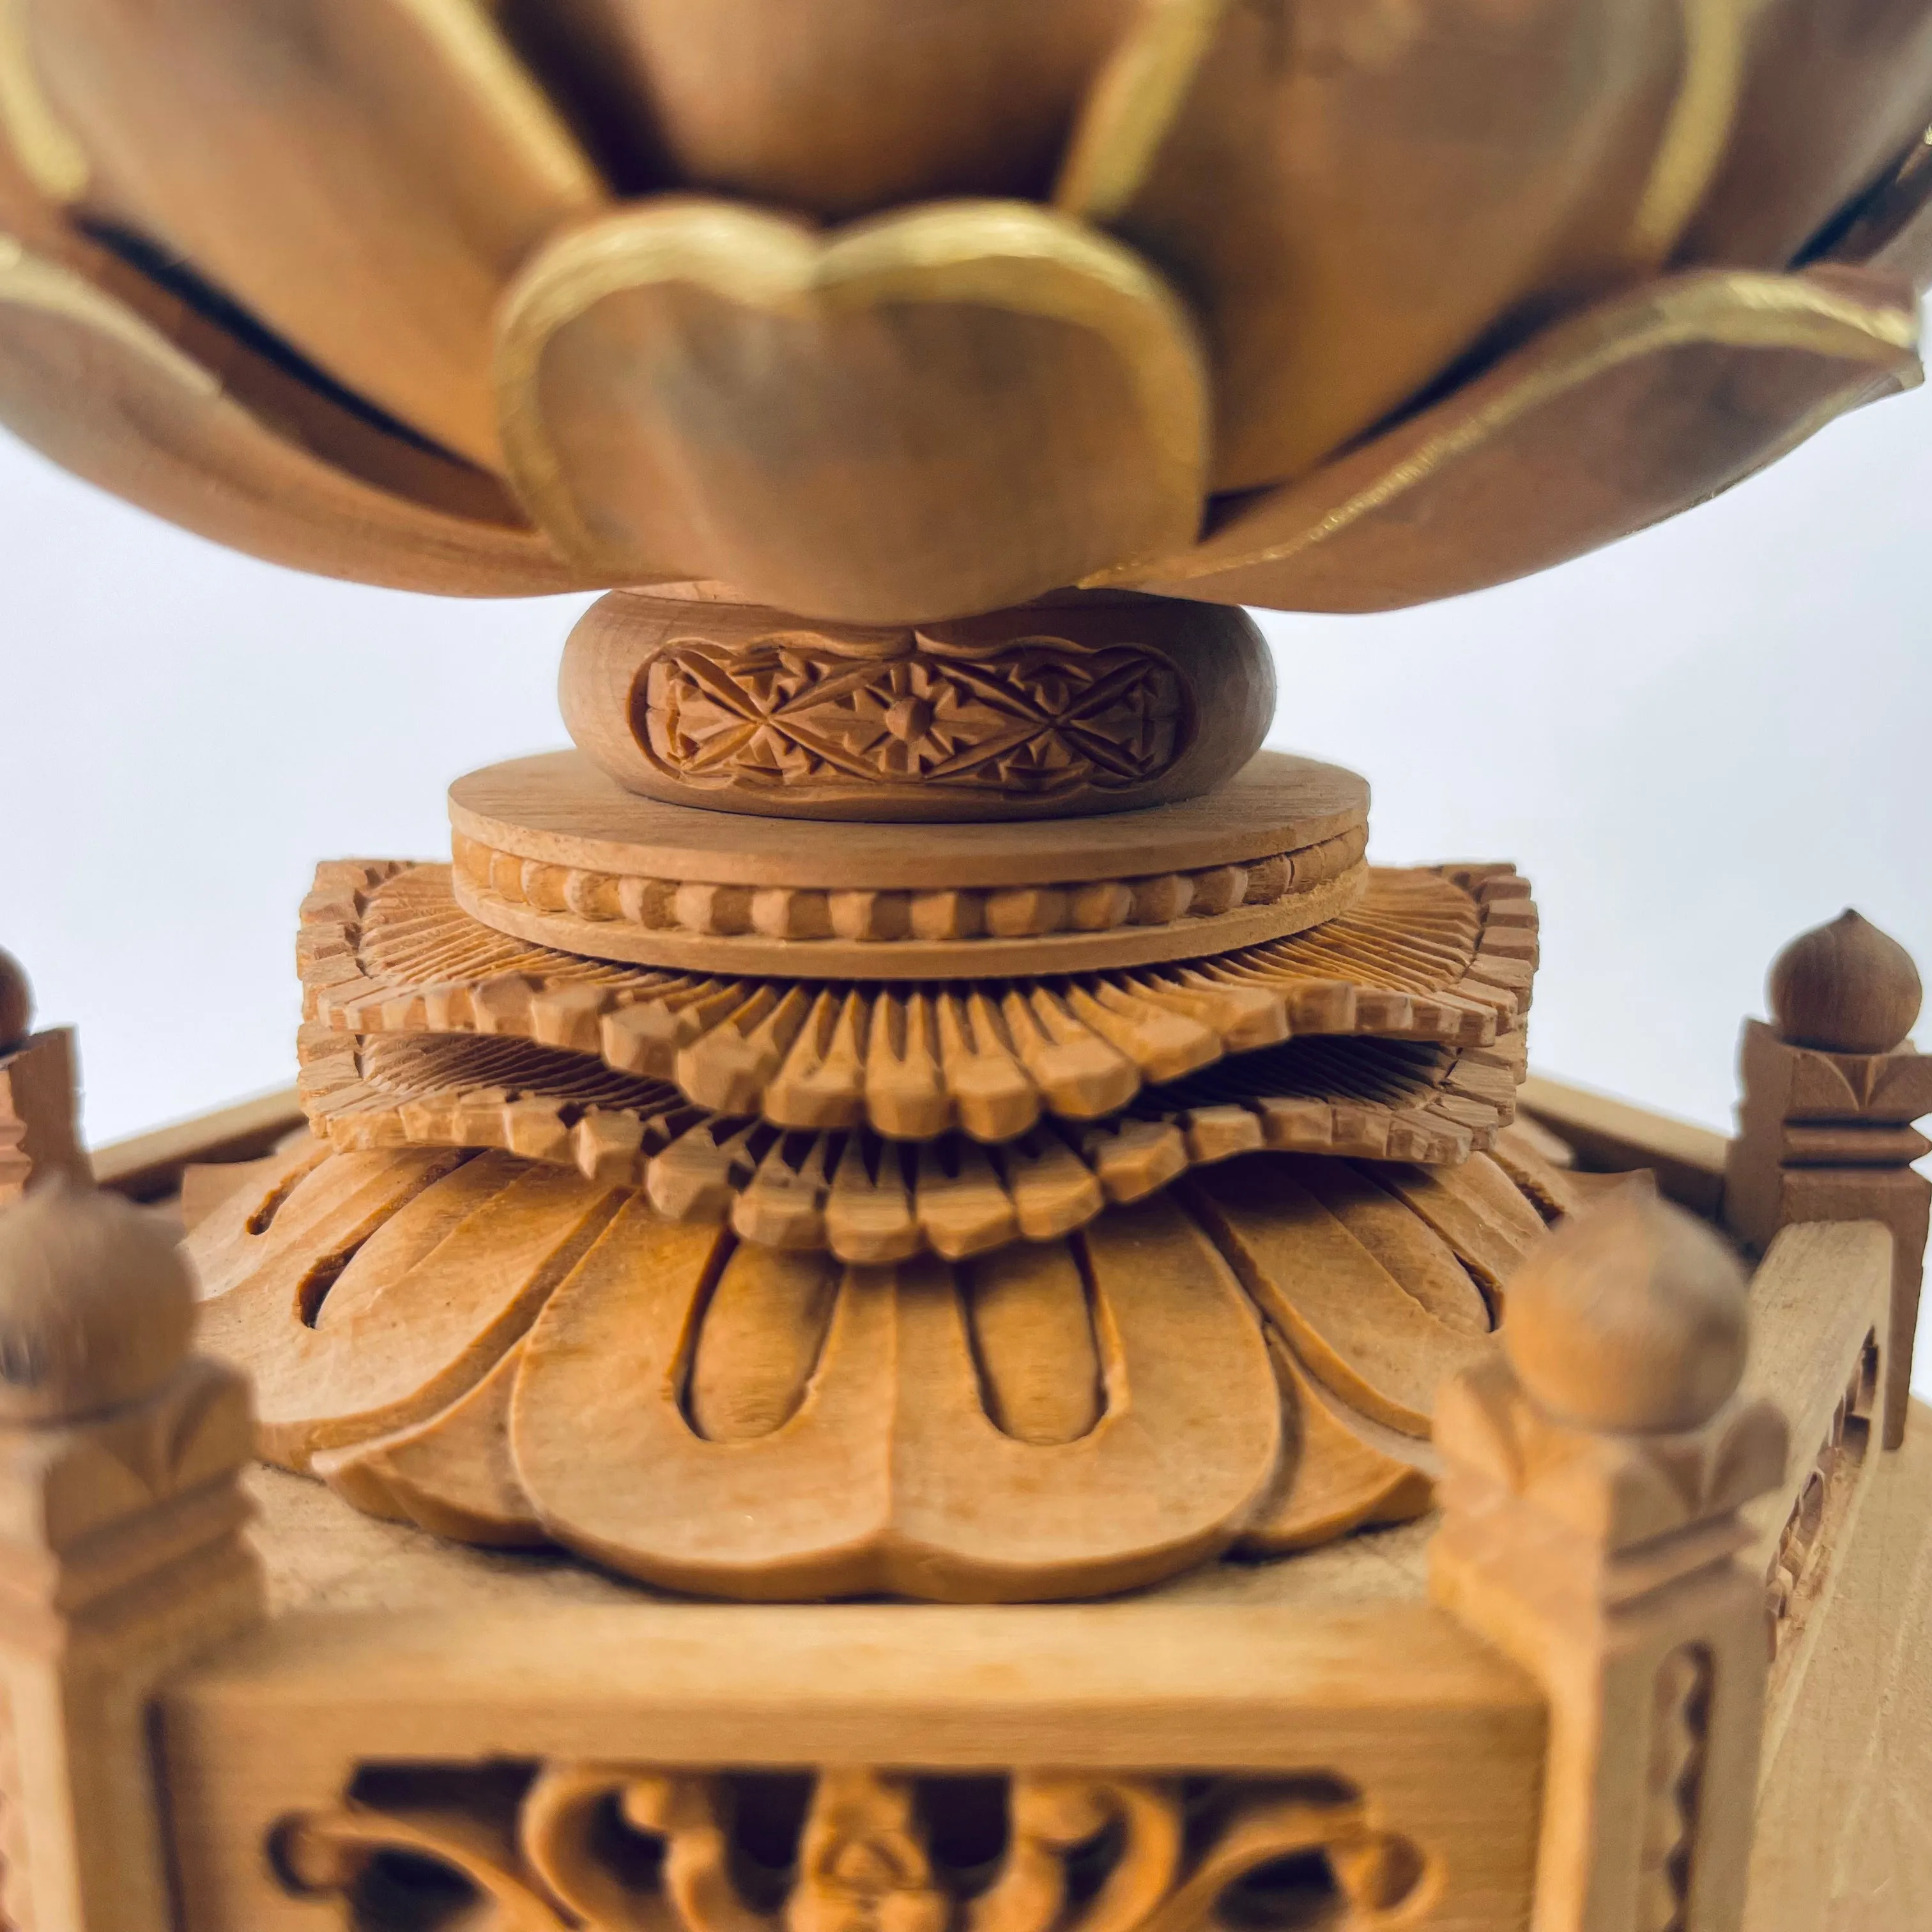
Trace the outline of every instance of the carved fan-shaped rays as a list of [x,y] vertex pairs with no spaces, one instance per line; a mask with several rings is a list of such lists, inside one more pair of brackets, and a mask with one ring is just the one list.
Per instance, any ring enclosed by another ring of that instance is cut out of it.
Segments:
[[1016,1138],[1046,1115],[1088,1120],[1125,1106],[1144,1082],[1178,1080],[1222,1058],[1304,1034],[1366,1034],[1482,1048],[1516,1028],[1528,1004],[1536,956],[1536,915],[1526,883],[1506,866],[1372,872],[1368,892],[1353,909],[1312,932],[1191,964],[974,987],[796,985],[622,967],[512,940],[484,928],[454,905],[447,866],[324,866],[304,910],[299,954],[310,1018],[344,1032],[471,1032],[506,1035],[600,1057],[616,1071],[676,1084],[691,1100],[727,1115],[759,1115],[784,1128],[831,1130],[866,1125],[894,1138],[926,1138],[953,1128],[986,1142]]
[[732,1226],[744,1239],[791,1251],[826,1250],[850,1262],[891,1262],[928,1250],[956,1259],[1022,1239],[1046,1240],[1088,1224],[1109,1203],[1128,1204],[1151,1195],[1186,1170],[1262,1149],[1444,1162],[1494,1145],[1524,1070],[1520,1032],[1484,1050],[1365,1039],[1292,1040],[1168,1086],[1144,1088],[1128,1112],[1084,1126],[1052,1121],[992,1148],[952,1132],[918,1144],[889,1142],[867,1129],[788,1132],[757,1118],[718,1116],[691,1106],[674,1086],[614,1073],[593,1059],[506,1039],[460,1035],[380,1036],[360,1042],[310,1027],[303,1029],[302,1094],[312,1124],[340,1151],[406,1146],[499,1149],[578,1169],[602,1184],[641,1190],[667,1220]]
[[1154,1581],[1231,1546],[1276,1552],[1420,1511],[1431,1497],[1430,1404],[1442,1376],[1486,1354],[1509,1273],[1541,1234],[1544,1216],[1516,1176],[1534,1176],[1541,1198],[1566,1199],[1570,1179],[1515,1144],[1453,1169],[1260,1154],[1208,1169],[1181,1191],[1105,1214],[1084,1232],[963,1262],[861,1267],[738,1243],[730,1233],[666,1222],[638,1196],[510,1155],[406,1150],[292,1156],[215,1211],[190,1240],[207,1292],[206,1341],[256,1376],[262,1454],[323,1475],[359,1507],[485,1544],[558,1542],[643,1581],[710,1594],[772,1598],[881,1591],[952,1600],[1081,1595]]

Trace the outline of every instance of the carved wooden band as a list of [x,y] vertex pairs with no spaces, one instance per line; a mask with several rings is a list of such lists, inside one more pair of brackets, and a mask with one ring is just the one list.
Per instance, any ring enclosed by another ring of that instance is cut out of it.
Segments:
[[1132,812],[1003,824],[863,825],[832,833],[815,824],[694,809],[627,793],[574,752],[510,761],[458,779],[448,796],[459,862],[454,892],[464,910],[498,932],[584,956],[677,969],[796,978],[938,979],[1064,974],[1202,956],[1301,932],[1344,910],[1366,884],[1359,860],[1367,822],[1367,787],[1356,775],[1310,760],[1263,752],[1212,795]]
[[508,1154],[400,1149],[348,1156],[304,1151],[252,1180],[191,1237],[208,1345],[254,1369],[260,1454],[322,1477],[361,1507],[482,1542],[559,1544],[643,1582],[694,1592],[774,1600],[880,1592],[977,1601],[1102,1594],[1188,1570],[1231,1546],[1263,1556],[1419,1513],[1430,1502],[1431,1410],[1445,1372],[1492,1358],[1498,1289],[1545,1236],[1538,1203],[1486,1156],[1453,1169],[1262,1155],[1205,1168],[1183,1188],[1106,1210],[1084,1229],[953,1264],[926,1255],[872,1268],[740,1242],[728,1230],[671,1224],[637,1194]]
[[1090,1123],[1044,1124],[990,1148],[957,1132],[904,1143],[865,1129],[802,1132],[694,1108],[674,1086],[614,1073],[592,1057],[477,1035],[378,1036],[363,1042],[311,1025],[302,1030],[300,1094],[314,1130],[340,1153],[403,1147],[494,1149],[576,1169],[597,1184],[644,1191],[656,1211],[680,1223],[729,1223],[743,1239],[792,1252],[826,1251],[854,1264],[884,1264],[930,1250],[952,1260],[1072,1232],[1114,1205],[1142,1200],[1190,1170],[1262,1150],[1451,1165],[1492,1149],[1511,1119],[1526,1063],[1520,1031],[1482,1049],[1368,1040],[1310,1040],[1241,1057],[1211,1072],[1142,1091],[1127,1112]]
[[1016,1138],[1046,1114],[1088,1120],[1127,1106],[1142,1082],[1172,1082],[1220,1060],[1304,1035],[1365,1035],[1485,1048],[1517,1028],[1531,1001],[1538,946],[1537,913],[1526,881],[1504,866],[1371,872],[1370,890],[1352,909],[1311,932],[1200,961],[1059,980],[897,987],[835,981],[798,984],[620,966],[512,940],[470,918],[454,902],[448,866],[342,862],[323,864],[303,908],[298,946],[307,1016],[339,1033],[479,1034],[596,1055],[615,1072],[675,1082],[688,1099],[716,1112],[815,1131],[868,1124],[892,1138],[922,1139],[957,1127],[986,1142]]
[[624,592],[605,597],[578,624],[566,652],[559,690],[566,722],[580,748],[623,786],[656,799],[756,815],[896,822],[1033,819],[1117,811],[1193,797],[1232,777],[1258,748],[1274,717],[1274,663],[1259,630],[1240,610],[1118,593],[1096,593],[919,628],[833,625],[763,608]]
[[[1274,854],[1255,863],[1067,884],[916,892],[749,886],[638,878],[524,860],[456,834],[452,841],[457,897],[468,912],[498,929],[542,940],[553,931],[567,950],[717,970],[741,959],[740,970],[820,976],[915,977],[1079,970],[1203,955],[1306,928],[1346,907],[1365,886],[1366,827],[1298,851]],[[692,940],[745,941],[741,952],[682,944]],[[1060,942],[1047,960],[1033,946],[1000,944],[1052,939]],[[878,949],[854,958],[852,947]]]

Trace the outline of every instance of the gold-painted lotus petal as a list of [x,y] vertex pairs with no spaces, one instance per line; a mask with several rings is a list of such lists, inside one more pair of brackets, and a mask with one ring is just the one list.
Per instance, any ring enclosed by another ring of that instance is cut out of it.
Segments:
[[1745,82],[1728,154],[1682,245],[1684,260],[1782,268],[1850,202],[1885,176],[1932,122],[1932,11],[1922,0],[1759,0],[1751,24]]
[[568,552],[620,581],[672,576],[722,578],[754,598],[810,616],[872,622],[916,621],[1011,604],[1186,540],[1196,526],[1204,467],[1207,385],[1188,318],[1166,287],[1127,250],[1065,218],[1024,203],[948,202],[851,227],[824,241],[803,224],[727,203],[672,198],[617,212],[562,237],[533,262],[506,306],[499,368],[511,473],[527,506]]
[[1824,268],[1796,277],[1706,270],[1664,278],[1558,324],[1458,392],[1298,483],[1229,504],[1201,544],[1145,573],[1117,572],[1105,580],[1178,596],[1286,609],[1357,612],[1399,608],[1502,583],[1583,554],[1700,502],[1775,460],[1841,412],[1921,381],[1917,305],[1901,281],[1856,270]]
[[[1501,10],[1486,0],[1414,6],[1395,0],[1167,0],[1148,8],[1094,92],[1058,192],[1058,205],[1117,232],[1165,272],[1202,314],[1216,374],[1216,488],[1246,488],[1298,474],[1427,385],[1528,299],[1646,253],[1660,224],[1667,248],[1716,158],[1717,142],[1701,136],[1708,70],[1730,74],[1736,58],[1708,34],[1687,42],[1683,0],[1632,0],[1616,7],[1538,0]],[[1727,0],[1696,0],[1692,22]]]
[[398,588],[462,595],[530,595],[578,587],[584,580],[556,559],[543,537],[517,523],[492,479],[386,433],[300,383],[110,259],[76,244],[57,259],[0,234],[0,422],[62,466],[146,509],[229,547],[295,568]]
[[13,0],[22,11],[27,52],[45,100],[87,158],[86,203],[111,219],[162,241],[338,380],[430,437],[486,466],[499,458],[490,374],[492,316],[500,291],[530,250],[560,224],[598,205],[603,190],[590,164],[473,0],[340,0],[296,8],[272,0]]
[[1832,262],[1901,278],[1922,295],[1932,284],[1932,130],[1928,130],[1894,175],[1870,197],[1858,216],[1836,240],[1826,259]]
[[1138,8],[1129,0],[560,0],[561,24],[580,48],[580,60],[616,69],[672,176],[685,185],[842,219],[898,203],[948,195],[1035,195],[1047,188],[1086,85]]

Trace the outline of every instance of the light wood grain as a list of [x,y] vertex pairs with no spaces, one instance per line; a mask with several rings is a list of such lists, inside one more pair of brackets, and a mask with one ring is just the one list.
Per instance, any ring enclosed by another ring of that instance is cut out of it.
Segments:
[[1037,195],[1048,184],[1085,84],[1135,10],[1132,0],[1065,0],[1044,9],[1024,0],[986,0],[968,9],[940,0],[833,0],[805,11],[786,0],[714,0],[696,10],[673,0],[563,0],[559,8],[592,58],[611,61],[676,180],[710,190],[840,218],[899,203],[961,194]]
[[193,1165],[248,1160],[263,1156],[304,1124],[298,1096],[292,1087],[96,1148],[92,1156],[94,1178],[100,1186],[138,1202],[158,1201],[179,1187],[183,1170]]
[[248,1396],[242,1377],[190,1354],[193,1288],[164,1222],[110,1196],[53,1187],[1,1212],[0,1216],[0,1572],[1,1918],[10,1926],[172,1932],[166,1802],[148,1748],[149,1702],[158,1684],[198,1652],[223,1644],[260,1617],[260,1570],[239,1533],[248,1513],[236,1478],[249,1454]]
[[1363,21],[1217,0],[1168,0],[1147,8],[1092,94],[1057,193],[1060,206],[1102,223],[1148,254],[1201,308],[1216,372],[1215,488],[1245,489],[1294,476],[1364,432],[1569,272],[1564,253],[1617,257],[1634,210],[1606,190],[1605,176],[1646,180],[1664,109],[1678,86],[1681,8],[1652,0],[1606,8],[1532,4],[1499,19],[1479,1]]
[[1532,1075],[1520,1090],[1520,1103],[1524,1112],[1556,1132],[1588,1165],[1613,1172],[1645,1168],[1655,1174],[1660,1190],[1668,1198],[1706,1216],[1715,1215],[1723,1193],[1729,1141],[1720,1133],[1585,1088]]
[[601,203],[602,184],[561,122],[495,33],[490,9],[461,0],[340,0],[313,16],[259,0],[28,1],[27,46],[48,99],[88,158],[89,200],[166,242],[337,378],[428,436],[487,466],[501,461],[490,368],[495,303],[526,255],[554,228]]
[[142,281],[83,253],[84,274],[61,253],[36,254],[0,233],[0,420],[23,440],[83,478],[213,541],[295,568],[404,589],[463,595],[526,595],[574,588],[583,580],[521,521],[487,479],[356,418]]
[[1319,842],[1365,824],[1369,789],[1354,774],[1312,760],[1270,752],[1261,753],[1213,796],[1076,821],[925,828],[910,839],[890,826],[855,826],[832,838],[809,824],[773,820],[748,825],[742,817],[662,804],[629,794],[573,752],[508,760],[460,778],[449,788],[450,822],[459,836],[539,863],[676,881],[700,880],[755,887],[776,884],[872,890],[997,888],[1118,878],[1233,864]]
[[1836,1558],[1838,1582],[1801,1690],[1765,1779],[1756,1813],[1747,1923],[1754,1932],[1913,1932],[1932,1888],[1932,1680],[1923,1666],[1932,1641],[1932,1408],[1915,1402],[1902,1448],[1879,1456],[1860,1516]]
[[1682,244],[1690,258],[1769,268],[1784,266],[1838,213],[1880,178],[1924,131],[1932,108],[1932,22],[1910,0],[1844,8],[1822,0],[1770,0],[1753,11],[1746,71],[1736,123],[1723,164]]
[[[776,1126],[818,1131],[870,1125],[891,1137],[917,1138],[955,1127],[983,1142],[1012,1139],[1048,1114],[1088,1120],[1130,1101],[1138,1080],[1165,1080],[1292,1036],[1338,1036],[1439,1042],[1465,1049],[1458,1083],[1473,1100],[1504,1099],[1520,1067],[1491,1051],[1516,1031],[1532,992],[1537,944],[1536,909],[1520,875],[1502,866],[1375,872],[1358,905],[1306,934],[1198,963],[1055,982],[906,989],[834,982],[819,988],[640,970],[512,940],[469,919],[454,906],[447,868],[325,863],[304,906],[298,952],[308,1010],[331,1030],[364,1035],[472,1032],[597,1055],[616,1072],[676,1083],[694,1102],[731,1115],[760,1113]],[[1448,1159],[1466,1149],[1472,1126],[1438,1118],[1437,1142],[1367,1144],[1366,1116],[1343,1133],[1361,1153]],[[1276,1117],[1291,1142],[1321,1125],[1311,1114]],[[1203,1106],[1244,1097],[1238,1090],[1199,1095]],[[1320,1144],[1333,1144],[1337,1122],[1328,1114]]]
[[996,608],[1175,548],[1197,528],[1206,454],[1207,382],[1185,309],[1138,258],[1076,223],[1023,203],[954,202],[892,215],[822,238],[806,224],[728,202],[669,200],[620,211],[563,236],[532,261],[506,301],[498,367],[506,449],[520,493],[568,553],[624,583],[697,576],[726,580],[758,600],[811,616],[878,623],[946,617]]
[[1168,594],[1286,608],[1354,612],[1396,609],[1524,576],[1656,522],[1739,482],[1847,410],[1918,384],[1916,303],[1899,281],[1836,267],[1786,278],[1708,271],[1664,277],[1556,323],[1453,392],[1297,482],[1231,504],[1191,550],[1106,579]]
[[572,630],[560,680],[560,706],[578,748],[628,790],[674,803],[764,816],[896,823],[1049,818],[1141,808],[1203,794],[1236,774],[1259,749],[1275,714],[1274,662],[1258,630],[1245,614],[1194,603],[1092,592],[1049,598],[974,619],[904,629],[808,622],[776,609],[628,592],[602,599]]

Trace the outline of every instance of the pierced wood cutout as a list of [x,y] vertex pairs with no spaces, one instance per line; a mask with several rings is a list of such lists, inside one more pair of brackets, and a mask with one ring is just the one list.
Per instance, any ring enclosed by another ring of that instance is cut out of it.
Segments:
[[1262,1922],[1317,1925],[1404,1912],[1426,1895],[1436,1859],[1385,1822],[1383,1807],[1333,1774],[1184,1780],[1165,1774],[1014,1772],[970,1778],[850,1766],[758,1777],[648,1765],[560,1761],[473,1766],[364,1763],[337,1808],[291,1818],[276,1832],[269,1856],[289,1892],[339,1899],[357,1932],[406,1932],[420,1899],[491,1913],[504,1932],[561,1932],[580,1924],[619,1932],[842,1932],[872,1926],[896,1932],[1186,1932],[1276,1913]]
[[1047,1115],[1088,1120],[1125,1106],[1143,1082],[1174,1080],[1229,1054],[1269,1046],[1295,1035],[1373,1035],[1485,1048],[1518,1027],[1528,1006],[1537,956],[1536,913],[1526,884],[1506,866],[1371,872],[1370,890],[1354,909],[1309,934],[1192,963],[1044,982],[1027,980],[970,988],[794,985],[633,968],[513,940],[474,922],[454,903],[447,867],[349,862],[322,866],[303,909],[298,953],[308,1014],[338,1031],[487,1032],[598,1056],[617,1072],[676,1083],[692,1100],[720,1113],[763,1117],[786,1128],[826,1130],[868,1125],[892,1138],[925,1138],[952,1129],[988,1142],[1017,1138]]
[[508,1040],[461,1035],[379,1036],[361,1041],[309,1026],[302,1034],[300,1092],[314,1130],[340,1153],[404,1146],[499,1150],[578,1170],[599,1184],[645,1191],[657,1212],[676,1222],[730,1225],[748,1241],[868,1264],[904,1259],[928,1250],[952,1259],[1084,1227],[1107,1205],[1144,1199],[1186,1170],[1262,1149],[1434,1163],[1456,1162],[1494,1145],[1525,1070],[1520,1032],[1482,1050],[1364,1040],[1294,1041],[1172,1086],[1144,1088],[1127,1113],[1082,1128],[1053,1121],[991,1147],[950,1132],[916,1144],[885,1140],[868,1130],[788,1132],[757,1118],[716,1115],[693,1106],[675,1087],[613,1072],[592,1058]]
[[188,1239],[207,1294],[203,1334],[254,1376],[262,1456],[322,1476],[358,1508],[485,1544],[556,1544],[642,1582],[707,1594],[774,1600],[880,1592],[953,1600],[1024,1600],[1096,1594],[1154,1582],[1228,1550],[1275,1555],[1421,1512],[1433,1495],[1430,1411],[1443,1375],[1487,1360],[1508,1278],[1544,1236],[1543,1215],[1486,1156],[1453,1169],[1262,1154],[1214,1166],[1164,1196],[1104,1212],[1083,1231],[950,1264],[929,1256],[866,1267],[741,1242],[730,1231],[668,1222],[638,1194],[509,1155],[398,1150],[292,1156],[214,1209]]
[[1874,1334],[1861,1353],[1858,1366],[1837,1406],[1780,1535],[1766,1588],[1773,1655],[1772,1700],[1775,1703],[1784,1689],[1792,1646],[1820,1604],[1823,1574],[1846,1508],[1871,1450],[1874,1421],[1878,1407],[1879,1339]]

